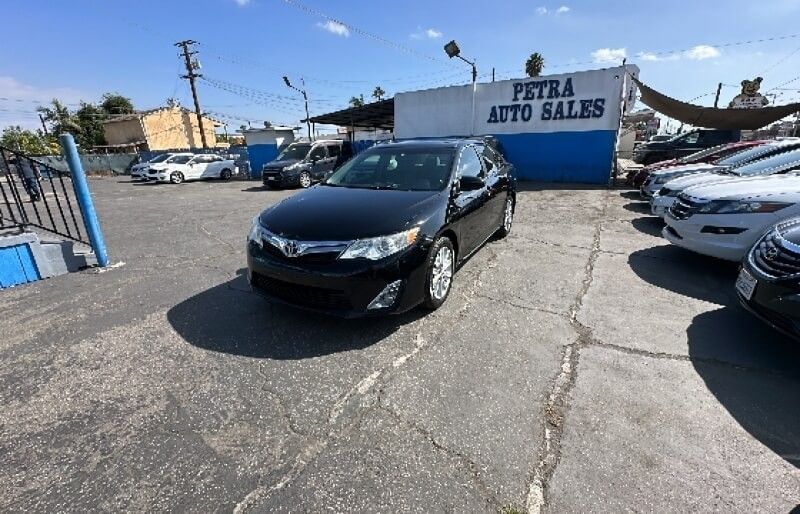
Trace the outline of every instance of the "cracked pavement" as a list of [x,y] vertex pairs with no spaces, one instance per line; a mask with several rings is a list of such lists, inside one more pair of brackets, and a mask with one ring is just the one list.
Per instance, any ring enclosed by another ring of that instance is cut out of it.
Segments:
[[392,318],[344,321],[273,305],[250,293],[244,278],[244,240],[252,217],[263,207],[294,192],[261,191],[248,182],[136,185],[118,177],[90,181],[113,261],[126,264],[105,273],[79,272],[0,293],[0,511],[112,511],[315,512],[321,511],[494,512],[510,507],[529,512],[673,511],[787,512],[800,503],[800,357],[799,347],[753,319],[736,305],[733,285],[737,267],[670,247],[659,235],[660,226],[628,192],[575,186],[522,184],[513,232],[506,240],[490,242],[458,271],[449,300],[435,313],[416,311]]

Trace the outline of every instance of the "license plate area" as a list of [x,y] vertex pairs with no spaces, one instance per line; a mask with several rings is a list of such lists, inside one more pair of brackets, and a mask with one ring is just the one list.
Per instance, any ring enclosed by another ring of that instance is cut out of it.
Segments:
[[737,278],[735,286],[737,291],[746,299],[750,300],[754,293],[757,284],[757,280],[745,269],[742,269]]

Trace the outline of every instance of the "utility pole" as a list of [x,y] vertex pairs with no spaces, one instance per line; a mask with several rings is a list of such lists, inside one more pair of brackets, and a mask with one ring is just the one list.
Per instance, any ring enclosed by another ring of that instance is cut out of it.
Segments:
[[718,104],[721,92],[721,89],[723,85],[720,81],[717,88],[714,104],[714,108],[718,108]]
[[495,82],[495,69],[493,66],[492,71],[492,82]]
[[282,76],[283,80],[286,86],[292,89],[301,93],[304,99],[305,110],[306,116],[306,121],[309,141],[313,141],[312,131],[308,107],[308,98],[307,93],[305,89],[305,83],[303,78],[301,76],[301,81],[302,89],[294,86],[291,82],[287,76]]
[[189,80],[192,94],[203,148],[208,148],[203,125],[203,121],[198,97],[196,88],[195,79],[203,75],[195,73],[195,69],[199,67],[196,62],[193,63],[190,56],[199,53],[190,49],[190,45],[196,44],[196,41],[190,40],[184,40],[174,44],[177,47],[181,47],[185,63],[187,74],[180,77]]
[[38,116],[42,125],[44,133],[46,136],[49,135],[49,132],[44,119],[41,113],[39,113]]

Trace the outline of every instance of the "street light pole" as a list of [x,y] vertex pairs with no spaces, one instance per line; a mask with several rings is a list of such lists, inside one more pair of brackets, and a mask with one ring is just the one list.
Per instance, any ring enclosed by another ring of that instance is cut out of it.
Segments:
[[311,128],[311,123],[309,118],[308,101],[308,97],[305,88],[304,78],[301,78],[302,90],[292,85],[287,76],[283,76],[283,80],[288,87],[297,91],[301,93],[304,99],[305,112],[306,116],[307,131],[309,140],[313,140]]
[[469,61],[460,55],[460,49],[454,39],[452,40],[444,46],[444,49],[449,58],[457,57],[471,66],[472,70],[472,105],[471,128],[471,135],[475,135],[475,120],[476,98],[477,69],[474,61]]

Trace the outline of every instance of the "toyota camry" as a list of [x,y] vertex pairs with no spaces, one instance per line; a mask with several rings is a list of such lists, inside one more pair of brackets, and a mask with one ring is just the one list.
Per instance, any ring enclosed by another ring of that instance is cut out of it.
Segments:
[[505,236],[511,229],[515,206],[516,185],[512,167],[495,148],[491,139],[464,139],[410,141],[382,144],[358,154],[321,183],[269,207],[253,220],[247,242],[248,276],[253,291],[275,300],[300,307],[347,317],[404,312],[420,304],[435,310],[447,299],[457,267],[494,235]]

